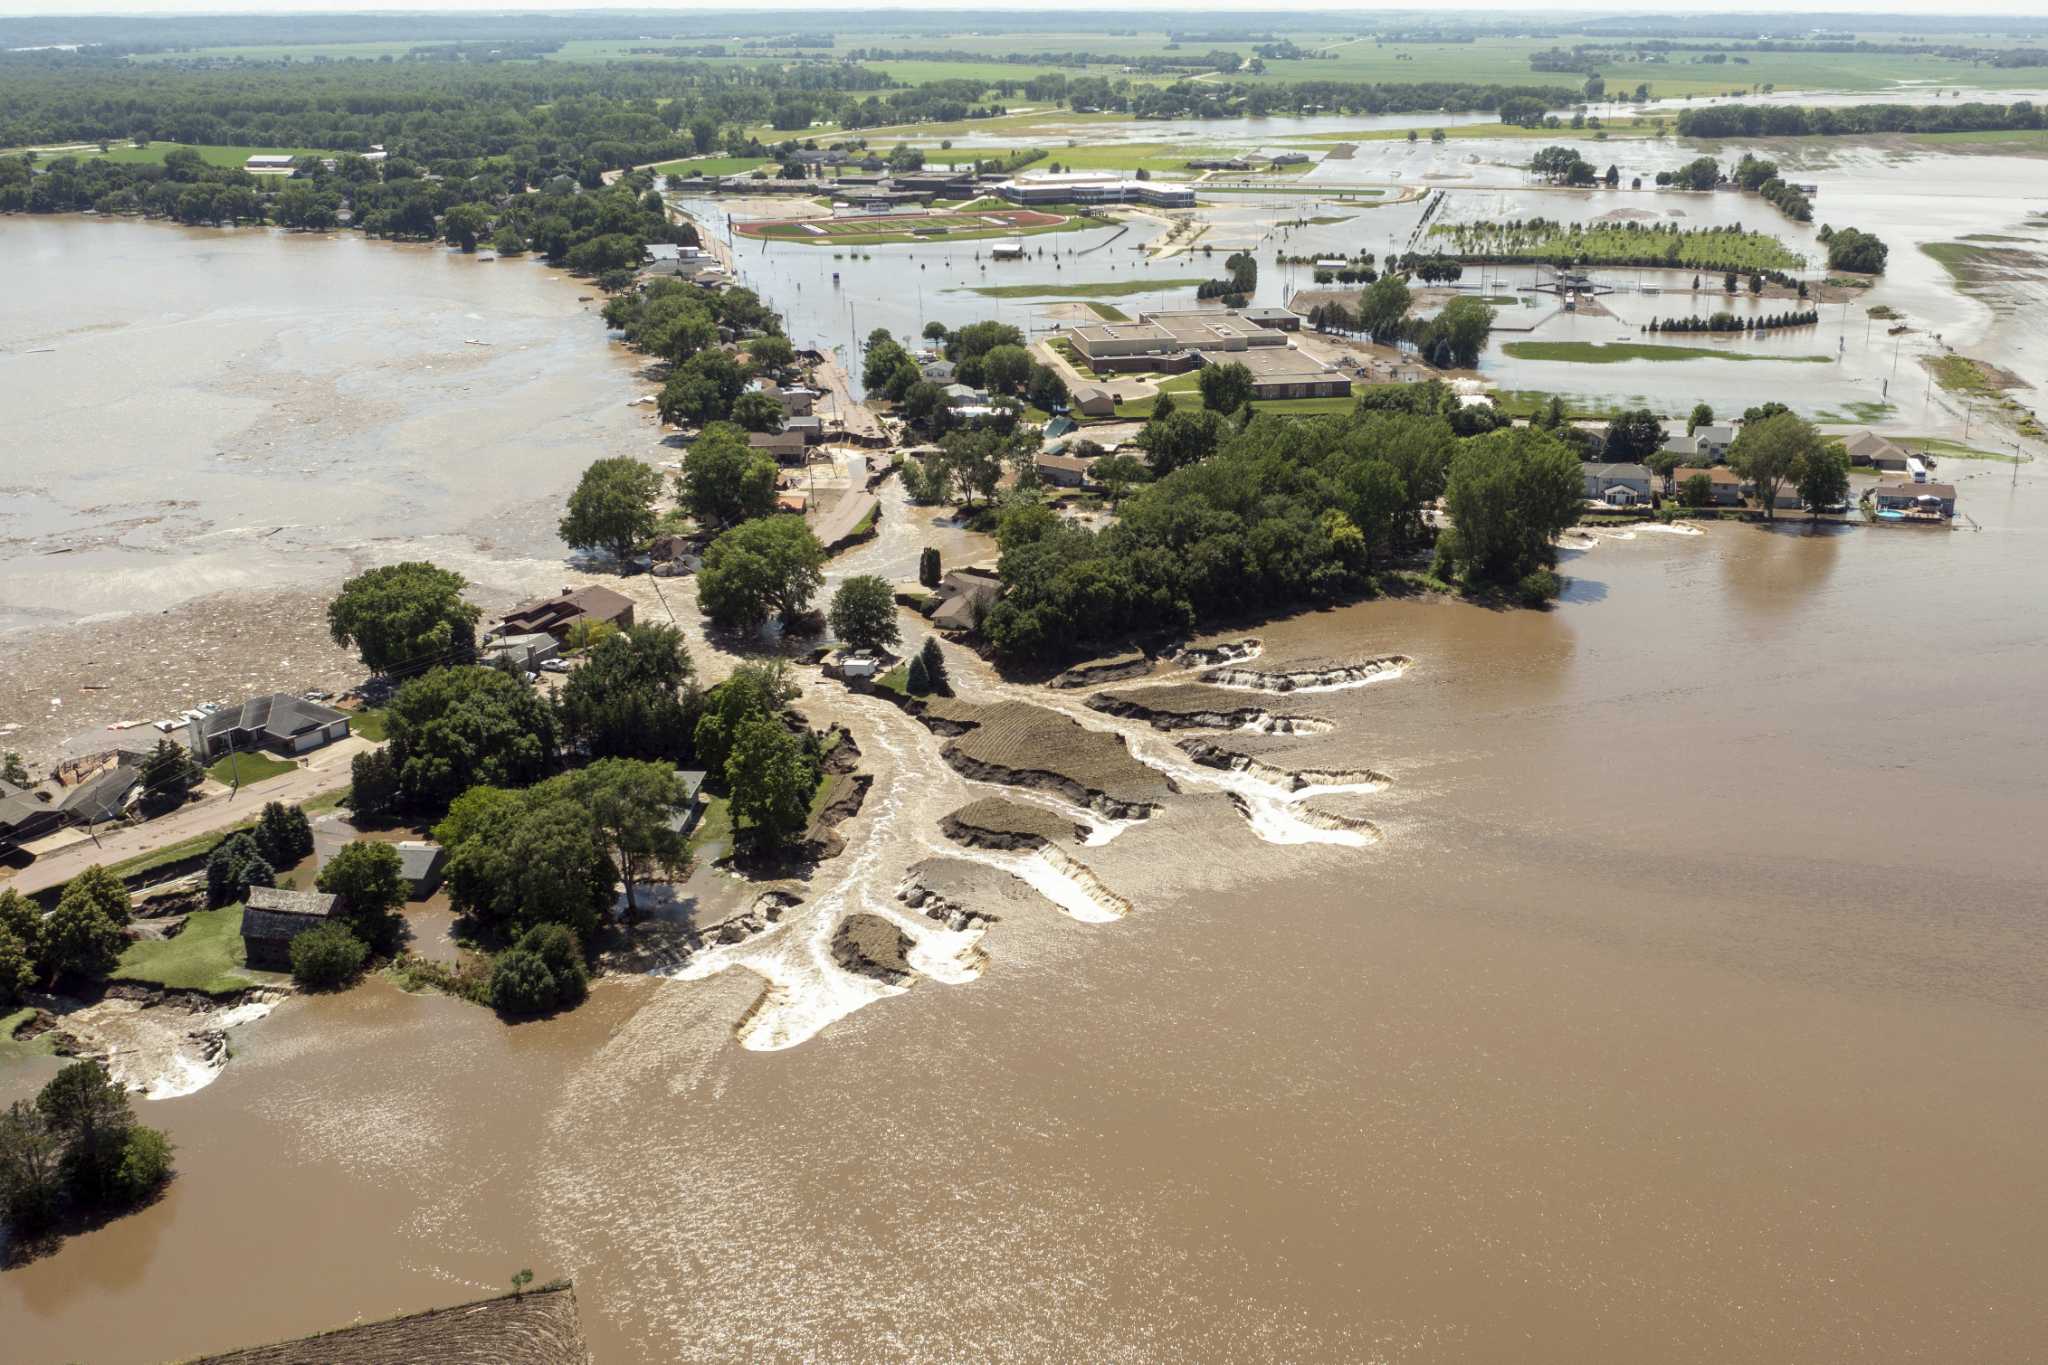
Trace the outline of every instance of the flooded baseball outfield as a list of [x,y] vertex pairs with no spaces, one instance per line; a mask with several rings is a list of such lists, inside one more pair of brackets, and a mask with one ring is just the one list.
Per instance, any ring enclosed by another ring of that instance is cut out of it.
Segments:
[[[1419,599],[1372,602],[1219,632],[1204,666],[1067,691],[1011,684],[952,649],[960,706],[1051,713],[1033,733],[1117,736],[1107,780],[1145,794],[1144,812],[964,775],[901,710],[807,673],[801,710],[849,726],[876,786],[799,903],[766,932],[644,976],[607,976],[571,1015],[509,1028],[484,1010],[371,982],[342,996],[293,998],[233,1034],[233,1060],[202,1090],[140,1106],[178,1145],[179,1176],[160,1202],[0,1277],[0,1354],[30,1362],[159,1360],[467,1299],[524,1268],[572,1277],[599,1361],[729,1360],[2023,1361],[2048,1351],[2038,1232],[2048,1208],[2048,941],[2043,920],[2048,749],[2048,482],[2039,465],[1942,462],[1977,530],[1636,527],[1573,538],[1565,600],[1542,614]],[[623,401],[634,389],[567,302],[531,342],[561,332],[615,370],[559,392],[527,378],[467,398],[509,430],[539,430],[566,405],[627,449],[650,438]],[[1041,850],[963,845],[940,827],[949,813],[999,795],[1070,829]],[[881,535],[832,569],[903,574],[933,527],[888,483]],[[906,969],[886,978],[840,969],[828,941],[849,914],[885,919],[907,944]],[[2027,363],[2031,322],[1936,289],[1964,339]],[[544,519],[513,507],[507,562],[550,563]],[[860,296],[861,330],[888,322],[902,283]],[[49,1061],[0,1068],[0,1100],[33,1090]],[[565,438],[548,503],[598,449]],[[418,272],[493,269],[403,250]],[[1768,365],[1736,365],[1759,399],[1776,395]],[[107,447],[109,479],[143,446]]]

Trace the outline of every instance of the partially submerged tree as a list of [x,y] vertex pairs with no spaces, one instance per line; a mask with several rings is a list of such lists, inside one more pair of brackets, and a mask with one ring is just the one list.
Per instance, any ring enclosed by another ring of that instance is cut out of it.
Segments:
[[818,778],[798,739],[774,717],[756,717],[743,722],[735,736],[724,770],[734,827],[758,847],[768,849],[779,848],[803,830],[809,820],[809,802]]
[[1812,425],[1790,412],[1779,412],[1752,424],[1746,423],[1729,449],[1729,466],[1753,484],[1767,520],[1774,519],[1779,488],[1788,480],[1796,478],[1803,464],[1823,448],[1822,439]]
[[822,583],[823,548],[801,517],[775,516],[747,522],[723,533],[707,550],[699,577],[699,601],[713,622],[724,627],[755,627],[778,613],[786,626],[794,623],[806,613]]
[[886,580],[874,575],[859,575],[847,578],[835,592],[827,618],[835,635],[848,647],[855,650],[874,652],[893,648],[900,638],[893,592]]
[[688,874],[692,858],[680,825],[691,799],[682,779],[671,764],[606,757],[561,779],[589,813],[619,881],[623,884],[629,918],[638,918],[636,887],[651,880],[677,881]]
[[679,504],[703,527],[712,531],[773,513],[776,505],[776,467],[772,459],[750,446],[743,431],[729,423],[713,423],[691,444],[676,482]]
[[475,626],[482,612],[459,596],[468,583],[462,576],[417,560],[369,570],[346,581],[327,611],[331,635],[338,645],[354,645],[367,669],[380,674],[419,672],[443,664],[468,662],[475,656]]
[[597,460],[588,467],[570,497],[558,530],[563,541],[576,549],[599,549],[620,562],[630,558],[640,543],[652,536],[656,523],[654,504],[663,484],[659,471],[635,458],[622,456]]

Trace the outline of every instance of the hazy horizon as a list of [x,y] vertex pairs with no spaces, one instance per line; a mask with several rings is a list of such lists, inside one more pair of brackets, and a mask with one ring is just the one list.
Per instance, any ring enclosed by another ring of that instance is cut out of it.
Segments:
[[[0,0],[0,15],[18,18],[257,15],[323,15],[343,13],[490,13],[512,11],[571,13],[580,11],[649,12],[707,15],[783,10],[828,15],[833,11],[802,0],[764,0],[748,5],[701,5],[688,0],[652,0],[635,4],[564,4],[541,0],[442,0],[424,5],[416,0],[211,0],[198,7],[181,0],[131,0],[119,5],[26,3]],[[1646,13],[1641,6],[1548,0],[1540,4],[1502,4],[1495,0],[1444,0],[1428,6],[1392,5],[1366,12],[1352,0],[1294,0],[1282,5],[1249,6],[1242,0],[1203,3],[1199,0],[1125,0],[1106,6],[1066,0],[1021,0],[1005,13],[1158,13],[1333,13],[1360,19],[1369,13],[1422,14],[1448,9],[1462,13],[1626,15]],[[2039,0],[1976,0],[1961,8],[1931,2],[1873,5],[1864,0],[1807,0],[1792,6],[1770,4],[1765,0],[1736,0],[1709,6],[1687,6],[1648,16],[1664,19],[1744,13],[1771,15],[1816,13],[1865,16],[1926,16],[2004,18],[2040,16]],[[837,7],[846,12],[898,9],[908,11],[969,11],[959,0],[862,0]]]

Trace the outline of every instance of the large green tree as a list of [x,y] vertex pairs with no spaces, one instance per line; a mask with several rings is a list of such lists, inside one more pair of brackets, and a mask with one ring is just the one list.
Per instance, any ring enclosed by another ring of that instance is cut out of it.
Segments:
[[1823,441],[1813,445],[1802,454],[1793,476],[1803,506],[1814,516],[1845,501],[1849,490],[1850,457],[1839,442]]
[[834,594],[828,616],[833,633],[849,648],[865,651],[878,651],[893,648],[900,638],[893,592],[887,580],[875,575],[855,575],[842,582]]
[[1443,501],[1455,525],[1439,540],[1439,557],[1468,583],[1510,586],[1555,563],[1554,538],[1577,520],[1583,496],[1583,476],[1576,456],[1551,434],[1527,428],[1499,431],[1463,442],[1451,463]]
[[1774,520],[1778,493],[1783,483],[1797,478],[1802,466],[1822,450],[1824,442],[1813,425],[1789,412],[1780,412],[1745,425],[1729,448],[1729,466],[1754,485],[1766,519]]
[[797,738],[773,717],[757,717],[744,722],[737,732],[724,769],[734,826],[760,848],[779,848],[803,830],[808,822],[809,802],[818,777]]
[[557,705],[565,740],[595,758],[616,757],[682,759],[688,752],[695,709],[693,667],[679,630],[670,626],[646,623],[607,637],[591,648],[582,666],[569,674],[558,695]]
[[347,580],[328,608],[329,629],[337,644],[355,647],[365,666],[377,674],[418,672],[442,664],[467,662],[475,656],[475,628],[481,610],[459,596],[468,583],[461,575],[419,560],[372,569]]
[[1663,444],[1665,435],[1661,422],[1647,407],[1618,411],[1608,422],[1605,435],[1604,452],[1608,460],[1616,462],[1640,462],[1656,452]]
[[409,895],[409,884],[404,875],[400,854],[391,843],[372,840],[355,840],[344,846],[320,869],[316,882],[318,891],[343,898],[345,916],[354,934],[366,944],[388,950],[396,944],[400,923],[399,914]]
[[635,458],[622,456],[596,460],[586,469],[571,497],[557,530],[564,542],[575,548],[601,550],[616,560],[625,561],[655,530],[654,503],[663,485],[659,471]]
[[723,533],[708,548],[698,580],[700,604],[714,623],[724,627],[754,627],[778,613],[785,624],[793,624],[807,611],[822,584],[823,548],[802,518],[780,515],[748,521]]
[[493,667],[468,666],[439,669],[408,682],[397,691],[387,711],[389,742],[403,800],[417,808],[442,808],[471,784],[514,785],[534,782],[554,768],[558,748],[554,715],[547,702],[521,680]]
[[725,680],[706,693],[704,710],[696,724],[693,738],[697,761],[708,772],[722,772],[740,727],[749,720],[777,715],[787,701],[796,696],[796,688],[781,660],[740,666]]
[[510,933],[543,923],[566,924],[585,940],[598,929],[613,900],[616,875],[592,815],[560,778],[525,791],[475,786],[455,801],[434,834],[447,850],[446,881],[453,905],[484,926]]
[[204,777],[203,771],[184,745],[168,739],[158,740],[139,771],[142,791],[140,800],[145,810],[158,813],[180,806]]
[[1243,365],[1233,362],[1205,365],[1199,373],[1198,382],[1204,405],[1210,412],[1226,416],[1235,413],[1252,399],[1253,381],[1250,371]]
[[676,482],[679,504],[706,529],[717,530],[775,512],[777,470],[773,460],[750,446],[743,431],[729,423],[712,423],[691,444]]
[[619,881],[624,888],[629,918],[639,917],[635,886],[654,880],[676,881],[687,875],[691,864],[688,842],[680,829],[690,798],[682,778],[671,764],[606,757],[560,779],[588,811]]

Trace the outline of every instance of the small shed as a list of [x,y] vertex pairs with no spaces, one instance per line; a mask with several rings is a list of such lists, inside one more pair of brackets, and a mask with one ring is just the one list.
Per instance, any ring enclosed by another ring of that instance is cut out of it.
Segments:
[[678,833],[687,834],[701,816],[703,804],[701,790],[708,773],[702,770],[676,770],[676,775],[683,785],[685,798],[682,808],[672,821],[672,826]]
[[247,965],[254,969],[290,972],[289,944],[300,934],[334,920],[344,908],[340,897],[317,892],[302,892],[269,887],[251,887],[246,898],[241,927]]
[[446,858],[445,849],[438,844],[426,841],[399,841],[395,846],[400,856],[401,874],[408,886],[408,899],[418,901],[431,897],[442,883]]

